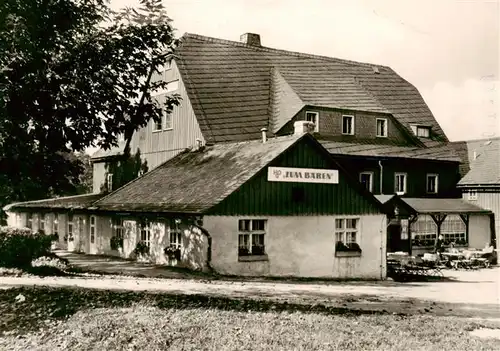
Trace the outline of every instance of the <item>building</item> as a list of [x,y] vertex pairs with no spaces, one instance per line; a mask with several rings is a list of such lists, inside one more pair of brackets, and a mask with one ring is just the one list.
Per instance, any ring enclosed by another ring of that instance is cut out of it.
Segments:
[[[75,223],[73,238],[75,247],[82,247],[85,252],[135,258],[134,251],[140,241],[148,247],[148,259],[157,263],[181,265],[197,269],[212,268],[223,274],[384,279],[385,275],[385,238],[386,216],[379,201],[337,164],[326,150],[309,133],[301,133],[305,123],[297,122],[298,134],[270,139],[217,144],[181,153],[134,181],[86,206],[86,213],[80,213],[76,207],[73,211],[59,214],[59,225]],[[39,202],[14,205],[9,209],[36,211],[45,207]],[[113,236],[123,238],[121,250],[112,249],[111,244]],[[173,258],[166,253],[165,248],[179,249],[178,256]],[[30,214],[28,218],[48,218],[40,215]],[[83,233],[89,229],[89,239]]]
[[457,187],[462,192],[462,198],[470,203],[492,211],[494,215],[494,229],[497,234],[500,232],[500,138],[492,138],[488,139],[466,141],[453,143],[459,153],[462,155],[463,161],[461,169],[462,179],[458,182]]
[[[345,177],[364,189],[360,194],[365,198],[392,196],[397,193],[397,199],[456,199],[461,196],[456,186],[460,178],[460,158],[415,87],[401,77],[389,67],[262,47],[259,34],[245,33],[238,42],[185,33],[174,55],[153,79],[162,79],[168,83],[165,91],[158,92],[155,97],[161,101],[165,94],[178,93],[182,99],[181,105],[163,116],[161,123],[151,123],[134,134],[131,144],[131,151],[139,150],[150,171],[123,188],[109,194],[102,193],[103,188],[113,189],[113,175],[110,165],[122,151],[122,144],[108,151],[100,150],[93,156],[95,201],[89,204],[84,196],[80,205],[75,197],[65,209],[57,207],[60,216],[66,216],[73,210],[83,216],[83,243],[79,247],[90,253],[112,253],[108,245],[110,238],[131,230],[137,234],[137,240],[148,242],[152,231],[179,233],[178,225],[193,225],[201,214],[207,232],[222,230],[228,235],[239,235],[239,228],[233,227],[237,218],[231,218],[232,229],[214,220],[238,215],[241,220],[262,220],[249,203],[258,203],[247,196],[228,195],[224,203],[239,199],[220,212],[211,212],[212,208],[180,208],[176,214],[161,206],[176,190],[175,182],[148,181],[191,153],[185,150],[221,151],[224,147],[239,149],[240,145],[259,145],[255,152],[281,140],[287,140],[310,123],[315,126],[301,142],[309,143]],[[392,218],[396,207],[374,199],[389,216],[389,239],[381,238],[374,233],[361,235],[385,243],[362,250],[374,250],[373,257],[388,249],[421,252],[432,250],[441,224],[443,228],[456,226],[466,239],[462,246],[469,247],[467,216],[473,210],[469,207],[462,212],[448,211],[442,222],[422,240],[404,238],[404,222]],[[287,220],[302,232],[293,234],[294,243],[282,244],[285,249],[302,244],[300,235],[307,235],[311,224],[316,232],[331,232],[337,210],[305,209],[300,205],[300,198],[318,197],[315,201],[322,201],[324,194],[295,189],[289,200],[301,210],[287,210],[287,206],[276,208],[276,213],[262,213],[274,217],[264,222],[285,239],[291,229],[284,224]],[[268,263],[261,269],[237,269],[234,274],[281,274],[280,270],[296,275],[326,274],[324,270],[308,268],[297,263],[293,270]],[[424,200],[412,214],[409,233],[418,233],[428,225],[435,203]],[[338,261],[328,276],[368,276],[366,268],[343,267]],[[230,272],[219,258],[225,255],[234,262],[234,250],[228,246],[224,254],[214,242],[213,253],[213,266],[224,272]],[[150,252],[155,262],[163,262],[162,245],[178,245],[176,240],[159,233],[163,241],[148,246],[159,252]],[[211,181],[216,182],[211,174],[202,182],[193,180],[193,186],[183,188],[187,196],[205,192]],[[168,215],[162,226],[152,227],[140,222],[142,214],[149,216],[157,212]],[[211,261],[198,255],[169,264],[192,262],[191,267],[204,267],[203,261]],[[369,214],[372,209],[353,209],[344,214],[363,220],[359,216]],[[301,227],[305,215],[326,219],[321,230],[318,220]],[[128,258],[136,246],[134,242],[125,243],[120,254]],[[9,207],[11,211],[29,212],[32,204],[26,203]],[[140,211],[134,207],[144,195],[152,200],[143,204]],[[285,167],[312,168],[290,160]],[[370,271],[370,276],[381,276],[378,262]],[[345,206],[351,199],[349,193],[340,193],[341,200]],[[362,257],[347,262],[364,265],[368,262]],[[273,200],[273,196],[263,195],[260,205]],[[242,209],[237,213],[227,213],[232,207]],[[184,172],[196,172],[195,168],[183,168]],[[324,241],[325,249],[330,250],[329,242]],[[227,165],[219,164],[224,170],[229,170]],[[317,256],[323,248],[317,247]],[[179,172],[174,177],[183,178]],[[64,234],[59,241],[64,244]]]

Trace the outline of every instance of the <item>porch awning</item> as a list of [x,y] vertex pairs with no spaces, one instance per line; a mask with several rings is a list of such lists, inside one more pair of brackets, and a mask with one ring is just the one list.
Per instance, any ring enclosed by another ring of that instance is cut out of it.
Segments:
[[490,210],[482,208],[459,198],[409,198],[401,198],[401,200],[407,204],[418,213],[425,214],[471,214],[475,213],[480,214],[487,214],[492,213]]

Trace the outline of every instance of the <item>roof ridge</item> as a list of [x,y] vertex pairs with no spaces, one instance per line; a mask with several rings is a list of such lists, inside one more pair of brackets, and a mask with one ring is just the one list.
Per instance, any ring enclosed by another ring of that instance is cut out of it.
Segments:
[[343,59],[321,55],[312,54],[304,53],[293,51],[262,46],[257,46],[249,45],[236,41],[206,36],[187,32],[181,37],[181,41],[184,38],[191,38],[206,41],[217,43],[230,45],[252,49],[256,51],[263,51],[267,52],[284,54],[301,58],[312,58],[335,62],[344,64],[361,66],[366,67],[371,67],[376,66],[390,69],[390,67],[385,65],[357,61],[351,60]]
[[472,139],[465,140],[449,141],[449,143],[453,143],[466,142],[464,143],[472,142],[489,141],[493,141],[500,140],[500,136],[496,136],[498,137],[490,137],[486,138]]

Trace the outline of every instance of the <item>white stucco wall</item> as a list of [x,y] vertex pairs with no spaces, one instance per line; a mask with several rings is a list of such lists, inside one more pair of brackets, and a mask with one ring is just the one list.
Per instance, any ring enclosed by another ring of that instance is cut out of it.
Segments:
[[[250,217],[208,216],[204,218],[204,226],[210,233],[213,239],[212,244],[212,264],[215,270],[224,274],[315,277],[344,278],[358,278],[385,279],[385,256],[386,238],[385,234],[386,220],[384,215],[371,215],[369,216],[357,216],[360,220],[358,240],[363,253],[358,257],[335,257],[335,216],[271,217]],[[238,219],[267,219],[265,242],[266,252],[268,256],[268,261],[244,262],[238,262]]]
[[480,249],[484,248],[486,243],[490,244],[491,238],[490,219],[488,215],[470,215],[469,220],[469,248],[473,248]]

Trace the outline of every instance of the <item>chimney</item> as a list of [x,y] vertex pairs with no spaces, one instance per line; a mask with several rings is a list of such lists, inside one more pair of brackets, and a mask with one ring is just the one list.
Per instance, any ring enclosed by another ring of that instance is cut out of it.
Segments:
[[294,124],[294,135],[299,135],[307,133],[311,133],[314,132],[315,126],[315,124],[311,122],[307,121],[296,121]]
[[266,143],[267,141],[267,136],[266,131],[267,133],[267,127],[266,129],[265,127],[261,129],[262,137],[262,143]]
[[260,36],[259,34],[251,33],[245,33],[240,36],[240,42],[241,42],[247,45],[256,46],[261,46]]
[[478,155],[477,156],[477,152],[475,150],[473,153],[473,160],[476,160]]

